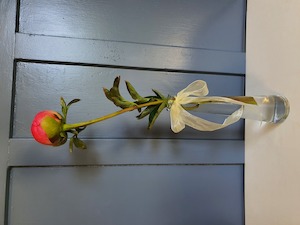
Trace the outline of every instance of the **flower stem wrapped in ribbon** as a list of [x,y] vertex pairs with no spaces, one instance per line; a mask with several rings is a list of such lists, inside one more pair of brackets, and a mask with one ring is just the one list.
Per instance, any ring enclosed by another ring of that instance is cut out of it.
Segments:
[[[248,99],[248,103],[240,101],[227,97],[204,97],[209,93],[206,82],[201,80],[196,80],[178,93],[174,99],[169,101],[170,109],[171,124],[171,128],[173,132],[177,133],[184,129],[186,125],[200,131],[212,131],[220,129],[230,125],[238,121],[241,117],[243,113],[243,106],[248,104],[252,104],[256,105],[255,99]],[[189,104],[194,104],[198,106],[202,104],[206,104],[209,103],[229,103],[242,106],[226,118],[222,124],[209,121],[198,117],[193,115],[187,111],[183,106]]]
[[[221,97],[207,96],[208,90],[206,82],[199,80],[194,81],[184,89],[179,92],[173,97],[169,96],[165,96],[156,90],[153,90],[154,95],[145,97],[141,96],[127,80],[126,87],[133,101],[126,100],[120,93],[119,89],[120,77],[115,78],[112,88],[109,89],[103,88],[106,97],[116,105],[122,109],[107,115],[94,119],[88,121],[71,124],[67,124],[67,117],[68,111],[71,105],[81,100],[75,99],[67,104],[62,97],[61,100],[62,114],[49,110],[43,111],[38,113],[33,120],[31,128],[32,135],[36,141],[42,144],[54,146],[59,146],[65,143],[68,138],[68,132],[72,135],[69,144],[69,149],[71,153],[74,146],[80,149],[87,149],[86,145],[82,140],[78,138],[79,133],[84,130],[87,126],[103,121],[133,110],[138,110],[139,114],[136,119],[141,119],[148,116],[148,129],[151,129],[162,110],[166,108],[170,111],[171,127],[172,131],[177,133],[183,130],[186,125],[200,131],[212,131],[220,129],[230,125],[238,121],[243,115],[245,106],[254,111],[258,111],[257,115],[262,116],[255,106],[257,106],[257,102],[255,98],[242,96],[238,97]],[[218,123],[209,121],[196,116],[188,112],[207,104],[214,104],[218,103],[238,106],[238,109],[228,115],[223,123]],[[285,119],[288,114],[288,106],[287,110],[281,119]]]

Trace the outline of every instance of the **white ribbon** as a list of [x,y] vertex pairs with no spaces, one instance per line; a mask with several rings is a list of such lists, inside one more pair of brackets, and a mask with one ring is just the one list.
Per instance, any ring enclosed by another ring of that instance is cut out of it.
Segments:
[[[230,125],[238,121],[241,117],[243,113],[243,105],[247,104],[239,101],[224,97],[213,97],[215,96],[208,97],[204,97],[209,93],[206,82],[201,80],[196,80],[189,85],[184,89],[177,93],[174,100],[170,100],[170,110],[171,128],[173,132],[177,133],[184,129],[186,125],[200,131],[212,131],[220,129]],[[241,107],[226,118],[222,124],[209,121],[198,117],[191,114],[182,107],[182,105],[187,104],[200,104],[207,101],[214,102],[228,103],[232,103],[237,105],[241,105]]]

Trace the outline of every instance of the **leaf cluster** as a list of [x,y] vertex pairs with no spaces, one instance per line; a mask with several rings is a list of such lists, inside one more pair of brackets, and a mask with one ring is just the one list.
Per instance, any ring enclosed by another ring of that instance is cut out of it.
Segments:
[[[79,149],[83,150],[87,148],[86,144],[80,139],[78,138],[78,134],[86,128],[86,126],[81,127],[77,128],[67,131],[67,132],[71,133],[74,135],[70,138],[69,147],[69,151],[72,152],[74,146]],[[80,101],[80,99],[74,99],[67,104],[66,103],[63,97],[61,97],[60,102],[62,109],[62,120],[63,124],[66,124],[67,120],[67,116],[69,108],[71,105]]]
[[106,97],[111,101],[117,106],[123,109],[133,108],[132,110],[136,109],[141,113],[137,117],[137,119],[141,119],[149,115],[148,125],[148,129],[151,129],[162,110],[167,107],[168,98],[163,95],[158,91],[153,89],[155,96],[150,96],[142,97],[136,90],[130,82],[125,81],[127,89],[131,97],[135,101],[130,101],[124,98],[120,93],[119,88],[120,80],[120,76],[117,76],[114,80],[112,88],[108,89],[107,88],[103,88]]

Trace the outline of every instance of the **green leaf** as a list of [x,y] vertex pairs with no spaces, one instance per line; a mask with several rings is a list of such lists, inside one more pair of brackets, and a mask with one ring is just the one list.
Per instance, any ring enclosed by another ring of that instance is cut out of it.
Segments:
[[60,101],[61,106],[65,108],[66,107],[66,103],[63,97],[62,98],[61,96]]
[[120,76],[117,76],[114,80],[113,84],[113,88],[114,88],[118,89],[119,87],[120,80]]
[[150,114],[153,110],[155,110],[156,107],[157,109],[157,105],[151,105],[153,106],[149,106],[144,109],[136,118],[139,119],[141,119],[145,117]]
[[124,109],[125,108],[131,107],[136,105],[136,103],[129,101],[122,97],[119,91],[120,76],[119,76],[115,78],[113,85],[113,87],[109,90],[105,88],[103,88],[103,90],[107,98],[115,104],[115,105]]
[[60,102],[62,109],[62,113],[65,121],[67,114],[68,108],[65,101],[63,97],[60,98]]
[[86,126],[82,126],[84,127],[80,127],[76,128],[76,130],[77,134],[78,134],[86,128]]
[[120,99],[118,100],[125,101],[125,100],[121,95],[119,91],[120,76],[117,76],[114,81],[113,86],[110,90],[112,96],[118,98]]
[[114,97],[112,97],[112,100],[116,106],[117,106],[124,109],[127,108],[132,107],[130,106],[135,106],[136,104],[132,102],[127,101],[123,101],[118,98]]
[[164,102],[157,106],[155,107],[158,109],[155,109],[151,112],[149,116],[149,120],[148,129],[151,129],[153,126],[160,113],[161,113],[164,108],[166,108],[167,104],[167,101],[164,101]]
[[67,106],[68,107],[72,106],[71,105],[80,101],[80,99],[74,99],[68,103]]
[[73,138],[73,139],[75,147],[76,147],[83,150],[84,149],[88,148],[87,147],[85,143],[83,141],[76,137]]
[[148,102],[150,100],[149,98],[145,98],[139,95],[135,89],[131,84],[130,82],[126,81],[125,81],[127,89],[129,93],[134,100],[137,100],[138,103],[141,104]]
[[74,99],[67,104],[66,103],[63,97],[60,98],[60,102],[62,109],[63,119],[63,123],[66,123],[67,118],[67,114],[70,106],[71,105],[81,100],[79,99]]
[[114,101],[112,99],[112,96],[110,92],[107,88],[103,88],[104,93],[108,100],[109,99],[110,101]]
[[74,138],[72,138],[74,137],[70,138],[69,143],[69,150],[72,154],[73,151],[73,148]]
[[253,97],[249,96],[229,96],[231,97],[227,97],[237,101],[239,101],[244,103],[249,104],[257,105],[257,103],[255,99]]
[[161,99],[165,99],[167,98],[158,91],[154,89],[151,90],[158,96],[156,97],[159,97]]

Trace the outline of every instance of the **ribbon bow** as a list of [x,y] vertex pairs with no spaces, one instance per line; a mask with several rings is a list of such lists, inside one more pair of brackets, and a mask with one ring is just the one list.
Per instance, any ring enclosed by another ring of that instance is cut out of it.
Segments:
[[[177,93],[174,100],[170,100],[170,110],[171,128],[173,132],[177,133],[184,129],[186,125],[200,131],[212,131],[220,129],[230,125],[238,121],[241,117],[243,113],[243,106],[245,103],[239,101],[224,97],[204,97],[209,93],[206,82],[201,80],[196,80],[189,85],[184,89]],[[231,103],[241,105],[241,107],[226,118],[222,124],[209,121],[193,115],[184,109],[182,105],[189,104],[200,104],[207,101],[212,102]]]

